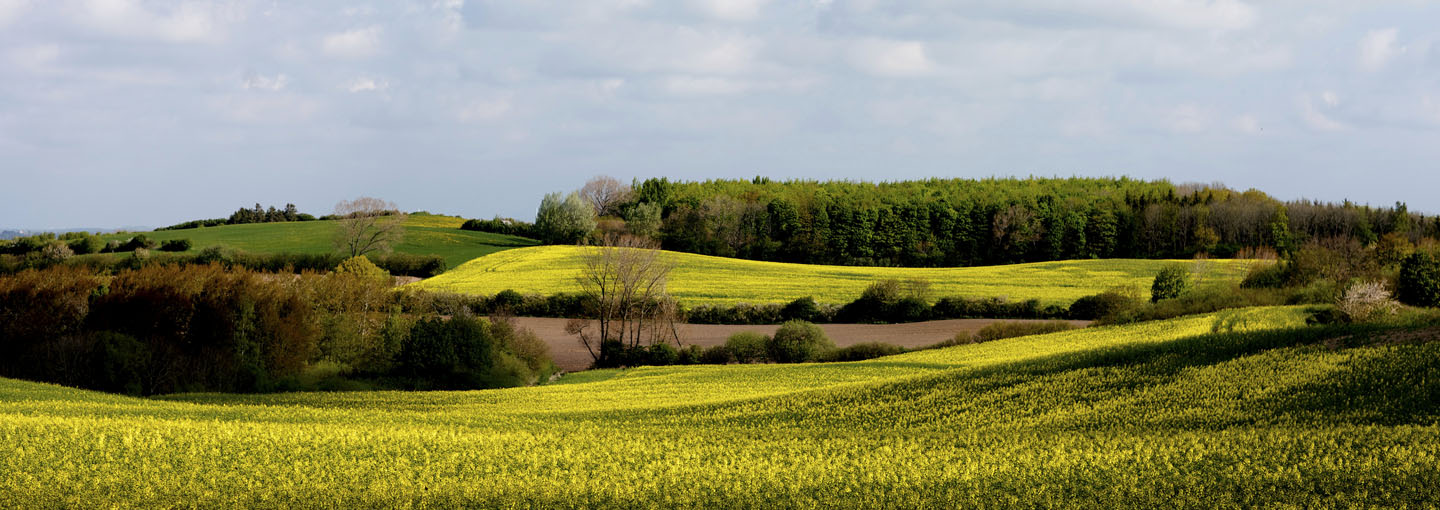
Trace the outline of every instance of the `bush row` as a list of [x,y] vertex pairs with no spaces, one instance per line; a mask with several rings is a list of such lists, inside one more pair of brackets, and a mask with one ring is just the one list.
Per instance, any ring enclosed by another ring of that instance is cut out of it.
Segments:
[[534,239],[541,238],[534,224],[507,218],[497,218],[488,220],[472,219],[462,223],[461,229],[466,230],[509,235]]
[[[172,240],[160,245],[159,250],[166,253],[152,253],[149,248],[133,249],[130,257],[70,256],[55,258],[33,255],[22,256],[0,255],[0,274],[11,274],[28,269],[42,269],[54,266],[84,267],[93,271],[109,273],[155,265],[203,265],[218,263],[228,267],[237,267],[266,272],[300,272],[307,271],[322,272],[334,270],[346,257],[332,253],[253,253],[219,247],[212,247],[189,253],[179,253],[189,250],[189,240]],[[444,259],[438,256],[393,253],[366,255],[377,265],[393,275],[426,278],[438,275],[447,269]]]
[[308,272],[286,278],[218,264],[204,265],[151,265],[106,276],[82,267],[57,267],[0,277],[0,376],[38,380],[106,391],[143,394],[195,391],[245,392],[300,389],[317,368],[327,367],[331,375],[366,381],[381,387],[462,389],[530,384],[552,371],[545,345],[534,335],[503,322],[485,321],[463,313],[447,320],[434,315],[418,317],[402,314],[388,280],[342,271],[322,275]]

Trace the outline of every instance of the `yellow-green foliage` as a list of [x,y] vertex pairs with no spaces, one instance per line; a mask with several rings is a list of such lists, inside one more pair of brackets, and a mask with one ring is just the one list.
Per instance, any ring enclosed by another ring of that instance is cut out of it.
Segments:
[[0,379],[0,507],[247,507],[280,508],[399,507],[750,507],[1010,508],[1015,507],[1432,507],[1440,503],[1440,431],[1433,401],[1440,343],[1334,348],[1317,345],[1322,330],[1303,327],[1303,310],[1271,308],[1001,340],[851,363],[666,367],[584,372],[548,386],[475,392],[177,395],[167,401],[135,399]]
[[[1039,299],[1044,304],[1066,305],[1078,298],[1118,286],[1133,286],[1147,290],[1161,268],[1176,261],[1119,259],[1066,261],[962,268],[894,268],[806,265],[743,260],[670,252],[663,255],[674,264],[669,283],[670,292],[688,305],[785,302],[812,295],[817,301],[840,304],[855,300],[867,286],[881,279],[928,279],[933,296],[1005,297],[1013,301]],[[477,258],[439,276],[413,285],[429,290],[490,295],[510,288],[523,293],[551,294],[577,292],[576,276],[580,274],[587,248],[570,246],[545,246],[509,250]],[[1202,281],[1240,281],[1252,261],[1236,260],[1211,260],[1184,263],[1203,274],[1196,276]]]

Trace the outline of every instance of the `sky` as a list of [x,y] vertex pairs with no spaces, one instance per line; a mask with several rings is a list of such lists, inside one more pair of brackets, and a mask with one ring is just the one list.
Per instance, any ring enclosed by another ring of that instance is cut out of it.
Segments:
[[224,217],[241,206],[294,203],[307,213],[326,214],[341,200],[366,195],[393,201],[402,208],[487,218],[498,215],[530,219],[545,192],[574,190],[594,175],[691,180],[752,177],[871,180],[1006,176],[1123,176],[1257,188],[1280,198],[1409,205],[1412,211],[1440,211],[1440,3],[1415,1],[1243,0],[794,0],[442,0],[369,2],[281,1],[0,0],[0,227],[161,226],[199,218]]

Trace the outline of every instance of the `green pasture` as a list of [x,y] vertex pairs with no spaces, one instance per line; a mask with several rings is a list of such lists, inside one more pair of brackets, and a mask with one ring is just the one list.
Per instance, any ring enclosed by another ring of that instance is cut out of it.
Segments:
[[[190,239],[193,251],[212,246],[219,246],[257,253],[323,253],[333,251],[335,234],[337,227],[334,221],[309,221],[304,222],[261,223],[221,226],[169,231],[143,232],[147,237],[160,241],[175,239]],[[535,245],[534,241],[519,237],[462,230],[458,228],[465,220],[457,217],[423,214],[410,214],[405,225],[405,234],[401,243],[394,247],[395,252],[424,255],[437,255],[444,258],[448,268],[455,268],[472,259],[512,248]],[[116,239],[124,241],[136,233],[102,235],[107,240]]]

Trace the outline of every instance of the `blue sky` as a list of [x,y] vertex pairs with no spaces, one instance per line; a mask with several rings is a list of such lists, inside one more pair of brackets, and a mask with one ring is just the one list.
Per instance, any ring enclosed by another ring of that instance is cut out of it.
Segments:
[[590,175],[692,179],[753,176],[881,180],[1004,175],[1124,175],[1259,188],[1282,198],[1351,199],[1372,204],[1409,203],[1412,210],[1440,213],[1440,7],[1435,2],[1112,0],[851,1],[701,0],[294,2],[266,1],[0,0],[0,227],[164,225],[201,217],[223,217],[242,205],[296,203],[304,212],[327,213],[339,199],[376,195],[410,210],[530,218],[543,193],[577,188]]

